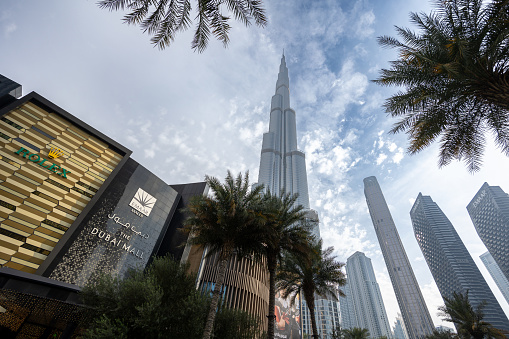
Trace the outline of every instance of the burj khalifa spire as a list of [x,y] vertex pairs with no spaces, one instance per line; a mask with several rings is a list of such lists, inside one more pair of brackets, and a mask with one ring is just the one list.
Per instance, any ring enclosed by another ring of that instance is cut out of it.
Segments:
[[309,209],[309,200],[305,159],[305,154],[297,148],[296,117],[295,111],[290,106],[290,97],[288,69],[286,65],[285,56],[283,55],[281,61],[275,93],[272,97],[271,104],[269,131],[263,135],[263,142],[262,146],[258,184],[263,184],[266,190],[270,190],[274,194],[278,194],[282,191],[293,194],[297,192],[299,196],[296,203],[302,205],[304,208]]
[[[318,239],[320,238],[318,214],[310,208],[306,167],[305,154],[297,148],[296,113],[291,107],[290,102],[289,77],[285,57],[283,53],[276,84],[275,93],[272,97],[271,102],[269,131],[263,135],[258,184],[263,186],[273,194],[287,193],[299,195],[296,203],[301,205],[305,208],[307,221],[311,226],[311,232]],[[319,333],[324,336],[332,333],[333,329],[339,324],[339,304],[329,296],[322,296],[315,295],[315,302],[316,308],[315,313],[316,321],[320,324]],[[303,299],[299,306],[300,310],[300,316],[294,311],[289,311],[289,319],[299,319],[302,323],[302,330],[306,335],[311,335],[311,316]],[[276,332],[283,338],[300,338],[298,331],[299,327],[289,335],[287,325],[280,324],[281,328],[276,327]],[[280,299],[281,306],[288,304],[284,299]]]

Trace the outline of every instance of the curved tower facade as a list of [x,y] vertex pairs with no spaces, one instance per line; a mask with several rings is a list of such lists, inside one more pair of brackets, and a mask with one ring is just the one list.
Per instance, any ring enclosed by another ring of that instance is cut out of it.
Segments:
[[487,185],[489,183],[484,183],[467,207],[468,212],[479,236],[507,279],[509,279],[509,195],[503,191],[500,187]]
[[452,298],[454,292],[465,294],[468,290],[470,303],[475,307],[484,300],[487,304],[483,311],[485,320],[496,328],[509,331],[509,321],[458,234],[449,220],[436,203],[428,196],[423,196],[420,192],[410,213],[415,236],[439,290],[443,298]]

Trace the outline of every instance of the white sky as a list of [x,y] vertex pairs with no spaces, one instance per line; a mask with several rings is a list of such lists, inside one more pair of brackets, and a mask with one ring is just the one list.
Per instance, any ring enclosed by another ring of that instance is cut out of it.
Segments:
[[325,246],[334,246],[339,259],[343,261],[356,251],[362,251],[371,258],[383,296],[390,324],[394,324],[398,307],[364,199],[362,178],[375,175],[380,183],[435,324],[442,324],[436,313],[442,300],[413,234],[409,211],[419,192],[431,196],[452,222],[507,314],[509,307],[479,259],[486,250],[476,233],[465,207],[485,181],[509,191],[507,172],[509,160],[490,144],[486,153],[482,170],[474,175],[469,174],[462,163],[454,163],[443,169],[437,169],[437,145],[412,157],[405,153],[407,143],[405,135],[391,135],[387,132],[395,121],[387,117],[380,105],[396,89],[382,88],[370,82],[396,55],[395,51],[380,49],[375,38],[381,35],[395,36],[393,25],[409,27],[408,12],[430,11],[430,4],[422,1],[332,0],[295,0],[265,1],[269,22],[267,28],[247,28],[233,22],[229,49],[223,49],[219,42],[213,41],[203,55],[191,51],[192,29],[179,35],[172,46],[163,51],[154,48],[138,28],[121,24],[122,14],[99,9],[93,1],[20,0],[0,2],[0,73],[23,85],[24,94],[35,91],[132,150],[134,158],[169,184],[203,181],[205,174],[224,178],[227,168],[235,172],[249,170],[252,182],[257,180],[262,135],[268,128],[270,98],[274,93],[281,53],[284,47],[290,76],[291,102],[297,114],[298,145],[306,154],[311,208],[318,210]]

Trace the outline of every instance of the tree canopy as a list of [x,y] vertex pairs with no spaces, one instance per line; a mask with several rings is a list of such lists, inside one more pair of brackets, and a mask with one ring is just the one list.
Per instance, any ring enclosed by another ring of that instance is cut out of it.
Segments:
[[496,328],[484,320],[484,313],[483,311],[486,305],[486,301],[482,301],[478,305],[474,306],[469,302],[468,291],[465,293],[454,292],[451,298],[444,297],[445,305],[439,307],[438,310],[440,311],[439,315],[442,316],[442,320],[451,322],[455,324],[459,337],[463,339],[472,339],[494,338],[501,339],[506,338],[504,331]]
[[400,119],[392,128],[391,133],[406,132],[410,142],[407,152],[414,154],[429,146],[438,138],[440,143],[439,166],[445,166],[453,160],[463,160],[471,172],[479,171],[488,134],[493,134],[497,145],[505,155],[509,155],[509,0],[486,1],[484,5],[482,0],[435,0],[435,9],[431,14],[410,13],[410,21],[418,27],[417,33],[408,28],[395,27],[401,40],[387,36],[378,37],[380,45],[398,50],[399,58],[391,63],[391,69],[382,69],[380,77],[374,82],[386,86],[403,86],[407,91],[400,91],[386,100],[384,107],[389,114]]
[[248,171],[244,177],[240,172],[236,178],[228,171],[224,184],[214,177],[206,176],[205,180],[211,189],[211,194],[207,196],[194,196],[187,208],[190,217],[185,222],[184,231],[190,233],[189,243],[206,247],[210,258],[213,254],[218,256],[218,265],[216,279],[212,293],[212,298],[203,335],[204,339],[210,338],[218,305],[221,290],[225,276],[227,262],[231,259],[250,255],[259,248],[258,242],[252,240],[256,239],[257,227],[260,223],[260,217],[256,210],[262,188],[262,185],[250,191]]
[[311,321],[313,338],[319,338],[315,315],[315,308],[314,299],[315,293],[323,297],[331,296],[336,299],[338,292],[342,297],[345,294],[337,287],[345,285],[346,278],[342,270],[344,263],[338,262],[332,254],[335,248],[331,247],[322,250],[322,241],[309,243],[309,249],[305,255],[300,254],[286,255],[283,259],[278,269],[276,286],[282,293],[283,298],[291,297],[290,301],[292,305],[295,302],[297,295],[303,295],[311,315]]
[[[139,26],[143,31],[151,36],[151,42],[160,49],[170,46],[173,42],[177,33],[188,29],[193,21],[191,17],[191,0],[100,0],[98,5],[111,11],[125,10],[130,11],[123,18],[124,23]],[[196,0],[196,27],[191,47],[201,53],[206,49],[211,35],[222,42],[225,47],[229,44],[229,32],[231,28],[229,23],[230,17],[223,13],[228,13],[248,27],[252,20],[259,26],[264,27],[267,21],[261,0]]]
[[[87,285],[82,291],[81,296],[85,305],[88,309],[89,325],[85,333],[86,338],[102,339],[155,338],[180,338],[197,339],[201,338],[210,301],[209,297],[200,294],[195,287],[195,276],[187,274],[187,266],[178,264],[171,257],[155,258],[146,270],[139,269],[131,272],[124,280],[104,274],[96,283]],[[257,337],[259,329],[258,320],[244,312],[222,308],[218,313],[214,331],[215,337],[234,339],[249,339]]]

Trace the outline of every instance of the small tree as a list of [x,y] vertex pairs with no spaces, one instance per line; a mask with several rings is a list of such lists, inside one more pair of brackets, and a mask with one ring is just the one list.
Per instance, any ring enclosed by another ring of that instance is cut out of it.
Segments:
[[344,337],[344,330],[339,323],[333,330],[331,339],[343,339]]
[[502,339],[506,338],[505,332],[492,326],[492,325],[484,320],[484,314],[483,310],[488,302],[484,301],[480,302],[476,307],[472,306],[468,298],[469,291],[467,290],[466,294],[454,292],[452,298],[448,298],[444,297],[445,305],[439,307],[438,310],[440,311],[439,315],[442,316],[442,320],[454,323],[460,338],[472,338],[476,339],[491,338],[497,338]]
[[435,329],[434,329],[432,333],[432,334],[427,335],[423,338],[426,339],[457,339],[459,338],[457,334],[451,331],[440,329],[441,330]]
[[322,251],[322,240],[318,242],[311,242],[308,250],[305,255],[286,255],[283,259],[277,275],[277,288],[282,291],[282,296],[285,298],[291,295],[291,304],[295,303],[296,297],[302,293],[309,309],[313,334],[313,338],[318,339],[318,334],[314,308],[315,310],[314,297],[315,293],[321,296],[325,297],[330,295],[337,299],[336,292],[343,296],[343,292],[337,289],[338,286],[342,286],[346,283],[346,279],[342,269],[344,263],[336,261],[336,257],[331,255],[334,249],[332,246]]
[[186,267],[179,264],[169,257],[155,259],[145,271],[140,269],[131,272],[124,280],[106,275],[99,278],[95,285],[90,284],[84,287],[81,294],[84,303],[90,311],[90,325],[86,333],[87,338],[165,338],[169,337],[180,338],[200,338],[209,302],[207,297],[201,295],[195,288],[195,277],[188,275]]
[[344,338],[347,339],[368,339],[369,337],[369,333],[368,329],[362,328],[355,327],[348,329],[344,330]]
[[[84,338],[97,339],[179,338],[194,339],[199,339],[202,335],[206,317],[210,302],[209,298],[199,293],[195,287],[195,276],[187,274],[187,265],[181,265],[169,257],[156,258],[146,270],[140,270],[132,271],[130,275],[124,279],[120,279],[105,275],[101,276],[95,285],[89,284],[81,291],[81,296],[88,310],[89,325]],[[213,333],[215,338],[230,339],[250,339],[260,337],[258,319],[242,311],[221,308],[218,312]]]

